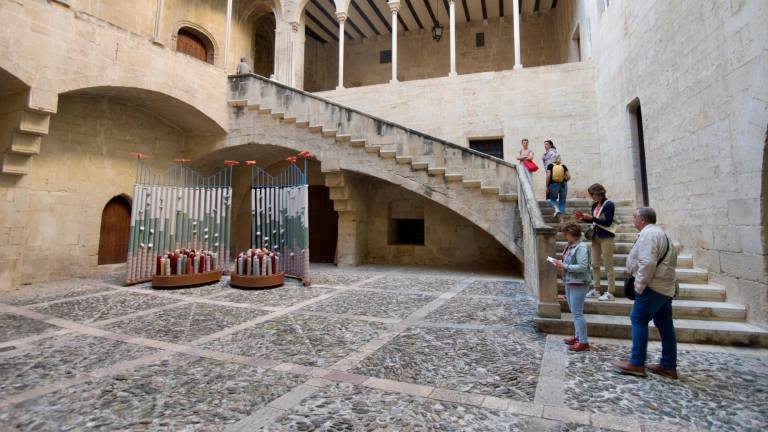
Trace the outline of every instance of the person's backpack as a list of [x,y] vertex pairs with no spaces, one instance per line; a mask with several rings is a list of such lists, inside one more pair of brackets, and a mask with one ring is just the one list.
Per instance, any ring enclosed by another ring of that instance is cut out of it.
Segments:
[[562,183],[565,179],[565,169],[563,165],[558,163],[553,163],[551,181],[558,183]]

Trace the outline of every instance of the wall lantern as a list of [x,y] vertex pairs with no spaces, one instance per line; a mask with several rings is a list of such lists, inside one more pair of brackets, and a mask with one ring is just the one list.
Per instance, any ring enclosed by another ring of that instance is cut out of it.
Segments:
[[432,35],[433,39],[437,42],[439,42],[442,37],[444,29],[443,28],[438,21],[433,28],[432,31]]

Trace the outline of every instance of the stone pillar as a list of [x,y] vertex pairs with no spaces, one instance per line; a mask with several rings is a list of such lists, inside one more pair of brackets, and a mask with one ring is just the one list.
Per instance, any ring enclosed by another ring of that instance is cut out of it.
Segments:
[[392,77],[390,82],[393,83],[397,82],[397,16],[399,11],[400,5],[400,0],[389,0],[388,4],[392,14],[392,57],[391,61],[392,67]]
[[231,32],[232,10],[233,7],[232,0],[227,0],[226,21],[225,33],[224,48],[224,62],[223,66],[226,71],[229,66],[228,62],[229,56],[230,40]]
[[275,45],[275,66],[274,79],[282,83],[299,89],[303,89],[304,61],[304,24],[297,22],[278,21],[276,24]]
[[512,0],[513,8],[513,16],[514,38],[514,48],[515,60],[514,69],[520,69],[523,67],[521,62],[520,45],[520,16],[519,5],[518,1]]
[[336,16],[339,22],[339,55],[338,78],[338,84],[337,89],[344,89],[344,55],[345,33],[345,22],[347,18],[347,14],[343,12],[337,12]]
[[153,37],[153,42],[160,45],[160,28],[162,17],[164,6],[164,0],[156,0],[156,8],[155,23]]
[[329,187],[330,198],[334,203],[334,208],[338,213],[338,233],[336,255],[336,263],[340,266],[356,266],[361,264],[365,261],[367,254],[368,212],[365,198],[368,189],[365,184],[361,184],[362,178],[352,176],[348,173],[338,169],[339,161],[326,160],[321,163],[325,178],[325,185]]
[[449,76],[453,77],[457,76],[456,67],[456,33],[455,10],[455,0],[449,0],[450,29],[450,71]]

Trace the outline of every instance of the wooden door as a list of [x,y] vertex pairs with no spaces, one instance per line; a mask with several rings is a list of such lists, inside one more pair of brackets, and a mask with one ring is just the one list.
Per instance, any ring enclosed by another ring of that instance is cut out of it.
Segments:
[[98,257],[98,265],[109,264],[126,262],[128,250],[128,246],[130,227],[131,207],[127,200],[120,195],[111,199],[105,207],[102,213]]
[[177,37],[177,51],[184,53],[205,62],[208,62],[208,56],[205,44],[201,39],[188,31],[180,30]]
[[310,261],[315,262],[320,262],[333,263],[335,260],[338,230],[338,214],[333,207],[333,202],[329,196],[329,188],[325,186],[315,186],[309,185],[309,229]]

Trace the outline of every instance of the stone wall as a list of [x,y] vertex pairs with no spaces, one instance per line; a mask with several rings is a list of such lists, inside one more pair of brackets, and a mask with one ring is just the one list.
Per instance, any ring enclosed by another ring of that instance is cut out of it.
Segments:
[[660,222],[669,228],[674,238],[693,253],[695,265],[709,270],[711,281],[725,285],[729,300],[748,305],[748,318],[756,322],[768,323],[768,273],[766,269],[766,239],[762,235],[760,203],[768,192],[760,186],[767,173],[764,160],[766,126],[768,122],[768,7],[765,1],[707,2],[613,2],[603,13],[595,29],[596,83],[602,166],[611,168],[602,170],[601,178],[613,197],[639,199],[637,157],[627,105],[637,98],[641,105],[651,207],[658,209]]
[[[495,239],[463,217],[440,205],[394,185],[371,179],[366,197],[368,210],[367,261],[372,263],[402,265],[448,266],[454,268],[475,269],[479,268],[514,271],[520,273],[521,267],[518,260]],[[393,218],[424,219],[425,237],[425,245],[396,245],[392,240]]]
[[[507,18],[484,21],[475,21],[457,25],[457,73],[462,74],[513,69],[514,64],[514,35],[512,18]],[[438,43],[432,39],[431,28],[402,32],[398,36],[398,81],[407,81],[448,76],[450,69],[449,35],[447,28],[442,39]],[[391,36],[385,35],[377,37],[345,41],[344,87],[356,87],[387,83],[391,80],[391,63],[380,64],[380,51],[391,49]],[[555,14],[542,13],[524,17],[521,23],[521,60],[526,67],[558,63],[557,55],[559,51],[554,40]],[[305,89],[309,91],[321,91],[335,89],[338,83],[338,43],[323,44],[307,38],[305,65]],[[476,47],[476,33],[485,33],[485,47]]]
[[[515,161],[520,139],[528,137],[539,165],[543,148],[543,140],[552,138],[572,173],[571,196],[584,195],[586,187],[597,179],[600,162],[594,95],[594,72],[590,63],[575,63],[566,65],[544,66],[519,70],[462,75],[455,78],[444,78],[388,84],[324,92],[318,95],[463,146],[469,146],[469,138],[504,137],[504,160]],[[539,194],[544,192],[544,169],[534,174],[534,185]]]
[[184,134],[163,120],[145,111],[114,102],[108,98],[62,96],[59,100],[59,113],[51,118],[49,134],[44,140],[41,152],[33,161],[33,172],[20,178],[6,176],[0,177],[0,245],[0,291],[15,289],[19,284],[81,275],[97,271],[97,257],[102,209],[112,197],[123,194],[132,198],[137,161],[129,152],[139,151],[152,155],[147,161],[153,169],[164,170],[173,163],[173,159],[184,155]]

